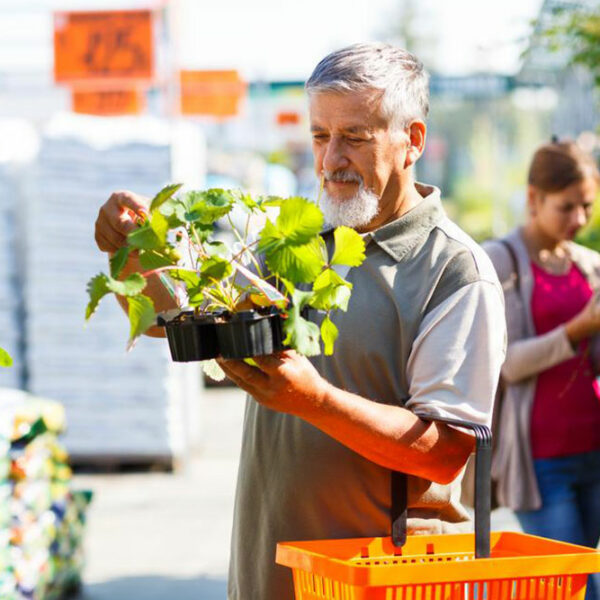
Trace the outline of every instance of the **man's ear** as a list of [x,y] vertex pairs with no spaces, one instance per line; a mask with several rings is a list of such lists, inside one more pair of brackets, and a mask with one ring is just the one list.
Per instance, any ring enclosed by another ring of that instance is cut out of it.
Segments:
[[409,138],[405,162],[404,167],[407,168],[414,165],[423,153],[425,145],[427,127],[423,121],[415,120],[407,127],[407,134]]

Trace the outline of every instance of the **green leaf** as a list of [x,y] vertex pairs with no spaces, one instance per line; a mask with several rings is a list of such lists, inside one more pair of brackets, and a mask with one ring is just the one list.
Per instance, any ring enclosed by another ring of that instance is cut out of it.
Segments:
[[128,349],[131,349],[136,339],[150,328],[156,321],[156,315],[153,302],[149,297],[142,294],[128,298],[128,312],[130,324],[130,336]]
[[197,223],[207,225],[211,225],[219,219],[229,213],[233,207],[234,197],[232,193],[226,190],[218,189],[212,189],[204,191],[191,191],[184,195],[184,201],[187,210],[185,214],[185,219],[191,223]]
[[313,290],[314,294],[310,304],[317,309],[324,310],[339,309],[346,311],[351,294],[352,284],[346,281],[341,277],[332,269],[325,269],[315,280]]
[[299,290],[295,290],[292,296],[293,302],[289,309],[287,318],[283,322],[283,326],[286,336],[284,343],[305,356],[314,356],[320,354],[320,345],[319,341],[320,335],[319,327],[314,323],[303,318],[300,313],[302,309],[310,300],[313,293]]
[[205,245],[205,249],[207,254],[212,257],[219,257],[224,259],[229,260],[230,256],[229,250],[226,244],[220,241],[212,241],[214,242],[209,242]]
[[165,246],[166,242],[167,233],[169,229],[169,223],[166,217],[156,210],[152,215],[149,221],[145,222],[142,226],[129,233],[127,237],[129,245],[137,249],[154,250],[159,250]]
[[191,307],[195,307],[200,306],[205,302],[205,296],[202,291],[204,286],[198,286],[192,287],[187,289],[188,295],[188,302]]
[[122,270],[128,261],[130,250],[128,247],[122,247],[114,253],[114,255],[110,259],[110,273],[113,278],[118,278]]
[[214,224],[209,224],[193,223],[189,225],[191,235],[193,241],[196,237],[200,242],[207,242],[214,231]]
[[172,197],[174,193],[178,191],[183,185],[181,182],[177,184],[170,184],[161,189],[152,200],[150,207],[151,212],[159,208],[165,202]]
[[358,266],[365,260],[365,243],[361,236],[354,230],[345,226],[341,226],[334,229],[335,250],[331,262],[332,265],[345,265],[353,267]]
[[186,221],[185,217],[186,209],[183,203],[179,199],[173,198],[169,198],[160,208],[161,214],[166,217],[169,224],[169,228],[172,229],[185,225]]
[[158,269],[167,266],[173,266],[177,264],[181,257],[179,253],[173,248],[168,246],[163,250],[139,250],[139,262],[143,269],[148,271]]
[[169,224],[167,219],[160,212],[156,211],[152,214],[150,221],[150,226],[152,230],[156,235],[159,241],[161,247],[165,245],[167,241],[167,235],[169,228]]
[[321,230],[323,226],[323,216],[319,208],[313,203],[305,198],[299,197],[293,197],[287,199],[282,205],[276,223],[277,228],[281,235],[289,245],[304,245],[311,241]]
[[102,298],[111,291],[108,287],[108,279],[107,275],[100,273],[89,280],[87,287],[87,291],[90,299],[86,309],[85,319],[88,320],[96,310],[99,303]]
[[324,344],[324,355],[332,355],[333,353],[335,341],[336,341],[339,334],[338,329],[327,315],[323,320],[321,324],[321,334]]
[[12,358],[7,351],[2,348],[0,348],[0,367],[10,367],[14,364]]
[[169,271],[169,276],[175,280],[182,281],[188,289],[199,286],[200,284],[200,278],[197,272],[191,270],[181,269],[174,269]]
[[295,284],[300,283],[309,283],[313,281],[322,270],[324,265],[319,243],[317,239],[313,239],[312,243],[301,246],[291,246],[283,245],[266,253],[266,263],[270,270],[275,274],[287,279]]
[[274,195],[270,195],[268,196],[260,198],[260,202],[261,206],[266,207],[281,207],[286,201],[285,199]]
[[282,234],[272,222],[268,219],[267,219],[259,237],[259,242],[257,248],[259,252],[267,254],[275,250],[285,244],[285,241]]
[[90,299],[86,309],[85,319],[88,320],[96,310],[99,303],[102,298],[109,293],[113,293],[124,296],[134,296],[140,293],[146,287],[146,280],[141,274],[137,273],[131,274],[125,280],[121,281],[101,273],[91,279],[87,285],[87,289]]
[[242,192],[241,190],[236,190],[232,192],[236,200],[237,205],[242,207],[246,213],[250,214],[254,214],[258,210],[264,213],[265,209],[264,204],[265,198],[260,196],[255,199],[251,194]]
[[233,270],[232,265],[227,260],[217,256],[213,256],[203,261],[200,271],[203,279],[207,278],[219,280],[229,276]]
[[133,273],[123,280],[117,280],[110,277],[106,277],[106,286],[109,291],[121,296],[130,297],[137,296],[146,287],[147,281],[140,273]]

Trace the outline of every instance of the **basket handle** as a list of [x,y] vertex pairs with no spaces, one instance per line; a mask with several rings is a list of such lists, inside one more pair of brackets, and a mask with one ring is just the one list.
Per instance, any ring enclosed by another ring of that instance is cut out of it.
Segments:
[[[491,480],[490,476],[491,466],[492,435],[490,429],[486,426],[463,420],[434,416],[428,414],[416,413],[418,417],[426,421],[435,421],[470,429],[474,432],[476,440],[475,459],[475,558],[488,558],[490,554],[490,536]],[[407,531],[406,527],[408,498],[407,487],[407,477],[404,473],[392,471],[391,481],[392,519],[392,541],[397,548],[405,544]]]

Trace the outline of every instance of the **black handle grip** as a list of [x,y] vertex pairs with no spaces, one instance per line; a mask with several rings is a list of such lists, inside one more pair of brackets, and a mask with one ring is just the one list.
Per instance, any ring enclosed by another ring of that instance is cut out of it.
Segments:
[[[492,435],[490,430],[487,426],[457,419],[434,416],[428,414],[416,413],[419,418],[426,421],[435,421],[470,429],[474,432],[476,440],[475,457],[475,558],[488,558],[490,554],[490,540],[491,482],[491,465]],[[392,472],[392,540],[395,546],[400,547],[406,542],[407,495],[406,474]]]

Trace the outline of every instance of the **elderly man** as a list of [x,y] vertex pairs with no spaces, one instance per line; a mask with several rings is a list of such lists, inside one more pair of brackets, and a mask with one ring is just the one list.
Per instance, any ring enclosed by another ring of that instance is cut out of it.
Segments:
[[[468,525],[468,515],[458,502],[461,471],[473,447],[473,438],[462,430],[421,420],[415,412],[489,423],[505,342],[502,293],[492,266],[483,251],[444,215],[438,189],[414,181],[414,166],[425,148],[428,82],[421,63],[412,54],[390,45],[374,43],[352,45],[323,58],[307,82],[316,173],[324,180],[323,210],[330,225],[347,225],[366,235],[365,263],[347,273],[354,286],[348,312],[334,316],[340,332],[334,356],[307,359],[291,351],[256,359],[258,369],[239,361],[221,361],[224,371],[251,396],[247,403],[235,509],[229,587],[229,600],[285,600],[294,597],[290,572],[274,564],[276,541],[389,535],[392,469],[408,474],[408,533],[436,533],[459,530]],[[143,210],[147,201],[129,192],[112,195],[98,217],[96,238],[102,251],[116,250],[133,224],[125,209]],[[165,294],[155,282],[153,290],[159,306],[169,306]]]

